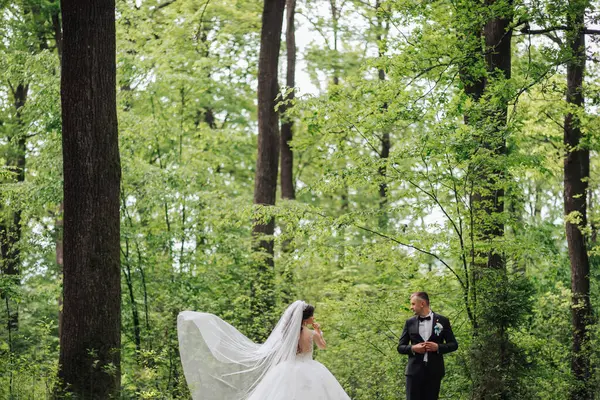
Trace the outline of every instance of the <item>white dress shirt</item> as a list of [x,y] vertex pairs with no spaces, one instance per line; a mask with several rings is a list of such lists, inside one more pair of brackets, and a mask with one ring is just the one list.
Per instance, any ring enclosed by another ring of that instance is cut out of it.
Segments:
[[[429,317],[431,318],[428,320],[418,321],[419,325],[419,333],[421,337],[424,341],[428,341],[430,337],[432,332],[433,317],[433,313],[431,310],[430,313],[424,318]],[[427,362],[428,360],[428,352],[425,352],[423,361]]]

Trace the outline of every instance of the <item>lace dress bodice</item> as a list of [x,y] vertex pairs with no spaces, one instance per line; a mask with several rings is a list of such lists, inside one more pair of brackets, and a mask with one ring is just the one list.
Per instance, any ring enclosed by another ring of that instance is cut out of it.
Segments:
[[313,339],[315,332],[307,329],[306,333],[302,332],[299,339],[298,350],[296,356],[296,360],[300,361],[313,360],[314,343],[314,339]]

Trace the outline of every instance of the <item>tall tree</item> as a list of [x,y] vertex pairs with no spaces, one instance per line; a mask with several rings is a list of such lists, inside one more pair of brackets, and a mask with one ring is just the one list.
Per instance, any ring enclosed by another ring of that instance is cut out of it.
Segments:
[[[20,267],[21,261],[19,244],[22,234],[22,212],[20,208],[7,210],[4,216],[0,218],[0,249],[1,273],[8,278],[10,285],[20,285]],[[22,113],[28,96],[29,86],[26,82],[19,82],[15,87],[11,87],[14,102],[15,118],[14,130],[8,140],[12,144],[12,148],[6,159],[8,168],[14,172],[15,181],[20,183],[25,181],[26,145],[26,133]],[[2,297],[6,302],[7,326],[9,334],[9,346],[12,347],[12,332],[18,329],[18,323],[19,317],[18,306],[10,294],[2,290]]]
[[[331,51],[333,56],[332,65],[332,92],[339,90],[341,69],[340,66],[340,55],[338,48],[340,33],[340,19],[343,7],[345,2],[343,1],[339,5],[337,0],[330,0],[331,23],[332,33],[333,34],[332,41],[333,42]],[[340,236],[338,259],[338,266],[341,270],[345,266],[346,250],[346,229],[342,224],[339,228],[339,238]],[[343,215],[348,213],[350,208],[349,191],[348,183],[346,177],[343,177],[343,182],[341,190],[340,203],[340,213]],[[348,138],[348,134],[345,132],[339,136],[337,144],[342,154],[346,153]],[[341,168],[342,170],[347,166],[342,164]],[[342,158],[342,163],[346,162],[345,158]]]
[[[293,178],[293,152],[291,148],[290,143],[293,137],[293,121],[289,116],[284,116],[281,127],[281,195],[283,199],[295,199],[295,188]],[[295,79],[296,57],[295,22],[295,14],[296,0],[287,0],[286,9],[286,40],[287,58],[286,85],[289,91],[286,97],[287,104],[282,111],[286,111],[290,106],[294,98]]]
[[337,4],[337,0],[330,0],[331,18],[332,23],[333,39],[333,52],[335,59],[333,65],[333,84],[338,86],[339,82],[339,62],[338,60],[339,56],[338,52],[339,28],[339,22],[341,10],[342,6]]
[[[491,192],[488,196],[477,192],[477,201],[488,216],[494,215],[498,216],[504,212],[504,190],[502,182],[505,173],[501,168],[502,160],[506,154],[506,139],[505,130],[507,121],[508,105],[509,98],[501,93],[493,93],[498,100],[496,104],[487,106],[484,114],[490,118],[490,124],[480,137],[480,144],[493,155],[497,156],[498,162],[492,164],[492,169],[484,172]],[[511,49],[512,29],[510,25],[512,21],[512,0],[492,0],[488,2],[489,10],[500,7],[510,10],[495,15],[487,21],[484,27],[485,53],[485,59],[488,72],[485,83],[486,89],[490,90],[490,84],[494,81],[501,83],[511,78]],[[503,222],[487,221],[483,230],[485,238],[492,239],[503,235],[504,227]],[[504,262],[500,253],[491,248],[488,254],[488,266],[497,269],[504,269]],[[488,192],[484,188],[481,192]]]
[[508,287],[506,265],[499,243],[504,234],[505,225],[503,221],[506,173],[505,162],[507,153],[506,140],[506,129],[509,97],[501,91],[493,89],[492,85],[502,86],[505,81],[511,78],[512,0],[488,0],[487,4],[491,17],[484,25],[485,61],[487,72],[485,83],[485,91],[497,99],[496,103],[484,105],[485,122],[479,125],[483,130],[478,144],[491,159],[491,163],[478,163],[480,182],[475,185],[476,189],[471,201],[478,221],[475,226],[476,234],[484,244],[487,262],[476,262],[474,266],[476,276],[475,289],[478,293],[479,301],[476,313],[477,321],[476,335],[478,335],[480,348],[474,353],[474,363],[486,370],[503,371],[499,374],[477,374],[475,393],[475,399],[507,398],[510,388],[506,381],[511,375],[510,369],[512,365],[509,354],[510,347],[507,320],[498,317],[494,307],[504,297]]
[[[471,356],[475,372],[472,376],[474,383],[474,399],[506,398],[514,388],[508,381],[517,377],[511,370],[515,364],[512,360],[511,345],[508,335],[511,317],[499,316],[499,304],[506,299],[509,286],[506,265],[501,244],[504,234],[505,188],[507,177],[506,166],[507,148],[506,144],[508,107],[510,91],[504,90],[505,82],[511,78],[511,49],[513,10],[512,0],[490,0],[464,14],[461,28],[464,38],[461,77],[465,94],[476,104],[464,117],[465,123],[470,126],[474,135],[471,154],[472,188],[470,199],[473,239],[469,297],[474,310],[470,315],[475,338]],[[481,370],[503,371],[496,374],[479,374]]]
[[565,227],[571,267],[572,315],[572,351],[571,370],[576,382],[571,393],[571,400],[592,399],[594,391],[589,383],[591,375],[590,369],[589,326],[591,322],[592,310],[590,299],[590,265],[587,250],[586,238],[583,231],[587,225],[587,194],[590,169],[590,151],[582,141],[582,133],[580,113],[584,106],[583,84],[586,63],[584,21],[588,1],[574,0],[569,2],[570,9],[567,15],[567,30],[566,35],[569,57],[567,64],[567,86],[566,101],[570,107],[564,121],[564,143],[567,154],[564,159],[564,210],[566,218]]
[[[388,201],[387,166],[386,165],[389,157],[391,146],[391,141],[389,129],[385,126],[380,138],[381,148],[379,155],[381,159],[381,164],[378,170],[381,180],[379,187],[379,205],[380,209],[379,224],[380,229],[386,229],[388,222],[388,217],[386,208]],[[385,9],[386,5],[382,4],[381,0],[376,0],[375,6],[376,18],[376,36],[378,51],[378,56],[381,60],[385,55],[389,31],[389,12]],[[378,77],[381,82],[385,82],[386,78],[385,71],[381,65],[378,69]],[[388,107],[387,101],[382,106],[382,113],[385,113]],[[384,24],[384,16],[386,20]]]
[[120,304],[121,300],[120,277],[120,228],[119,224],[120,166],[116,104],[116,71],[115,2],[111,0],[82,2],[74,0],[62,0],[61,5],[63,29],[63,48],[61,85],[63,166],[64,182],[64,241],[63,314],[60,342],[60,391],[69,392],[82,399],[104,399],[118,396],[120,384]]
[[[291,142],[293,138],[293,126],[294,122],[291,116],[285,113],[292,107],[295,95],[295,79],[296,59],[295,18],[296,0],[286,0],[286,54],[287,58],[286,73],[286,80],[287,94],[285,98],[285,105],[280,110],[282,113],[281,134],[280,175],[281,195],[282,199],[293,200],[296,198],[293,172],[294,162],[294,154],[291,146]],[[281,273],[283,280],[282,299],[284,303],[291,303],[293,300],[294,275],[289,266],[285,266]],[[291,244],[291,240],[285,238],[282,244],[282,249],[286,254],[292,251]]]
[[[254,205],[266,206],[275,205],[278,173],[280,139],[279,134],[279,119],[276,109],[276,99],[279,91],[278,78],[278,66],[285,0],[265,0],[262,16],[261,41],[259,56],[258,75],[258,152],[256,168],[254,195]],[[255,271],[257,275],[253,277],[252,286],[251,313],[256,316],[262,314],[268,315],[275,305],[274,284],[274,244],[272,236],[274,232],[275,219],[267,216],[266,220],[255,221],[253,228],[253,234],[255,238],[256,266]],[[257,338],[268,333],[262,327],[258,327]]]

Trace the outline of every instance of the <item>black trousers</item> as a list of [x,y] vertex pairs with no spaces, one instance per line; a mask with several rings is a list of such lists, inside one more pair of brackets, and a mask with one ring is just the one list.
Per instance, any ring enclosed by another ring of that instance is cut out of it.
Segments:
[[428,369],[427,365],[423,365],[419,372],[414,375],[406,375],[406,392],[407,400],[438,400],[441,383],[441,377],[431,374]]

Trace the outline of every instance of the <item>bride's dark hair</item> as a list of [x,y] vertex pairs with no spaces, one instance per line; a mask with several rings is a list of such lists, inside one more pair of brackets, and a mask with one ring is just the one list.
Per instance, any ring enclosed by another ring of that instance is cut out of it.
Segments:
[[304,309],[303,312],[303,321],[313,316],[314,315],[315,307],[309,304],[307,304]]
[[[303,310],[302,317],[302,321],[306,320],[314,315],[315,307],[307,303],[303,303],[305,304]],[[292,315],[290,315],[289,319],[285,322],[281,328],[281,332],[286,332],[293,323]],[[301,332],[303,328],[301,323],[300,329],[300,333]]]

